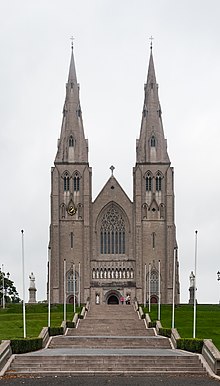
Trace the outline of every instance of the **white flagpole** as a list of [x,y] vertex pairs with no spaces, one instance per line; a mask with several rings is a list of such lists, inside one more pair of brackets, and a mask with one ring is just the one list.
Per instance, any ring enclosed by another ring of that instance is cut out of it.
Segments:
[[144,307],[146,307],[146,289],[147,291],[146,284],[146,280],[147,276],[146,275],[146,265],[145,263],[144,270]]
[[177,249],[175,246],[174,250],[173,259],[173,294],[172,311],[172,328],[174,328],[175,322],[175,278],[176,280],[175,274],[175,270],[176,254]]
[[2,306],[4,310],[5,308],[5,291],[4,276],[4,264],[2,264]]
[[160,322],[161,314],[161,292],[160,283],[161,285],[160,280],[160,261],[159,259],[158,266],[158,319]]
[[196,229],[195,234],[195,270],[194,287],[194,311],[193,328],[193,337],[195,340],[196,334],[196,305],[197,301],[196,290],[197,290],[196,285],[196,281],[197,265],[197,235],[198,231]]
[[151,263],[149,263],[149,284],[148,282],[149,286],[149,301],[148,310],[150,313],[151,309]]
[[63,281],[63,290],[64,296],[63,294],[64,304],[64,314],[63,319],[65,323],[66,321],[66,259],[64,259],[64,263],[63,268],[64,266]]
[[76,295],[75,291],[76,293],[75,288],[75,264],[73,264],[73,286],[74,300],[74,315],[76,311],[76,302],[75,295]]
[[79,264],[79,281],[78,296],[78,304],[80,308],[81,298],[80,294],[81,288],[81,278],[80,274],[81,276],[80,269],[80,261]]
[[51,321],[51,248],[49,245],[48,250],[48,327],[50,327]]
[[21,230],[22,238],[22,272],[23,290],[23,335],[25,339],[26,337],[26,322],[25,305],[25,277],[24,260],[24,230]]

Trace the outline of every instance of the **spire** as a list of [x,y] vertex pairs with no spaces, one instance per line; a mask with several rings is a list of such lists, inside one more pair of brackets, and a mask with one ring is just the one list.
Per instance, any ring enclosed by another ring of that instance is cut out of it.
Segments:
[[155,68],[154,65],[152,47],[152,37],[151,39],[150,52],[150,56],[147,77],[147,83],[145,84],[144,91],[145,92],[140,135],[139,139],[137,143],[137,163],[150,162],[156,163],[161,162],[170,163],[169,159],[166,146],[166,141],[164,135],[162,120],[161,115],[162,114],[161,109],[158,93],[158,86],[156,80]]
[[71,48],[71,57],[69,70],[68,83],[71,82],[71,81],[76,83],[77,84],[76,72],[75,67],[74,57],[73,50],[73,43],[72,41]]
[[71,57],[68,77],[68,81],[66,85],[66,96],[63,109],[63,116],[60,139],[58,141],[58,148],[55,163],[65,162],[84,163],[88,163],[88,144],[84,134],[83,124],[82,117],[79,94],[79,86],[77,82],[73,48],[73,42],[71,45]]

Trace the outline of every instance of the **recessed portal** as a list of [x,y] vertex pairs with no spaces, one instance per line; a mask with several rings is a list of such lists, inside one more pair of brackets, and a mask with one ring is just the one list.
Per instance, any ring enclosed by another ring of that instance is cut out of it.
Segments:
[[112,305],[119,304],[119,300],[117,296],[115,295],[111,295],[108,299],[107,304]]

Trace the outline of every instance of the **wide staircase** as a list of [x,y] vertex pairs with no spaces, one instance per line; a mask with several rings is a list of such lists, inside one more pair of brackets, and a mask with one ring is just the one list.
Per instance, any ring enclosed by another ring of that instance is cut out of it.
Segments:
[[134,309],[132,305],[95,305],[90,308],[85,319],[80,320],[77,328],[68,329],[65,336],[56,336],[51,339],[48,348],[36,352],[20,355],[16,355],[12,362],[7,374],[25,375],[29,374],[34,375],[49,375],[94,374],[163,374],[205,374],[205,370],[203,367],[198,355],[172,349],[170,339],[156,335],[154,328],[146,328],[144,320],[140,319]]

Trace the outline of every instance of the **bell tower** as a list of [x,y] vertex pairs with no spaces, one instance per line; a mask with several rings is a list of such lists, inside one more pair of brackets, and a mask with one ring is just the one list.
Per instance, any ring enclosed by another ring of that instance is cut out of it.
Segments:
[[60,138],[58,141],[58,147],[54,165],[51,170],[51,211],[50,242],[49,246],[51,250],[51,303],[63,303],[64,299],[64,274],[66,278],[67,298],[67,302],[74,302],[74,295],[76,303],[80,300],[83,303],[89,294],[90,280],[88,276],[89,269],[90,243],[90,224],[91,202],[91,176],[92,172],[88,162],[88,141],[85,139],[79,93],[79,85],[77,81],[73,49],[73,44],[71,50],[71,56],[68,79],[66,86],[66,95],[63,110],[63,115]]
[[176,232],[174,220],[174,171],[171,165],[167,150],[167,144],[164,134],[162,119],[162,112],[158,94],[158,85],[157,85],[151,44],[147,81],[144,87],[144,101],[142,115],[140,134],[136,144],[136,164],[133,170],[134,217],[136,269],[137,271],[137,297],[139,301],[149,300],[149,296],[152,301],[158,301],[159,293],[158,283],[160,278],[161,289],[160,294],[162,303],[172,303],[174,252],[176,263],[176,286],[175,301],[179,303],[179,285],[177,251]]

